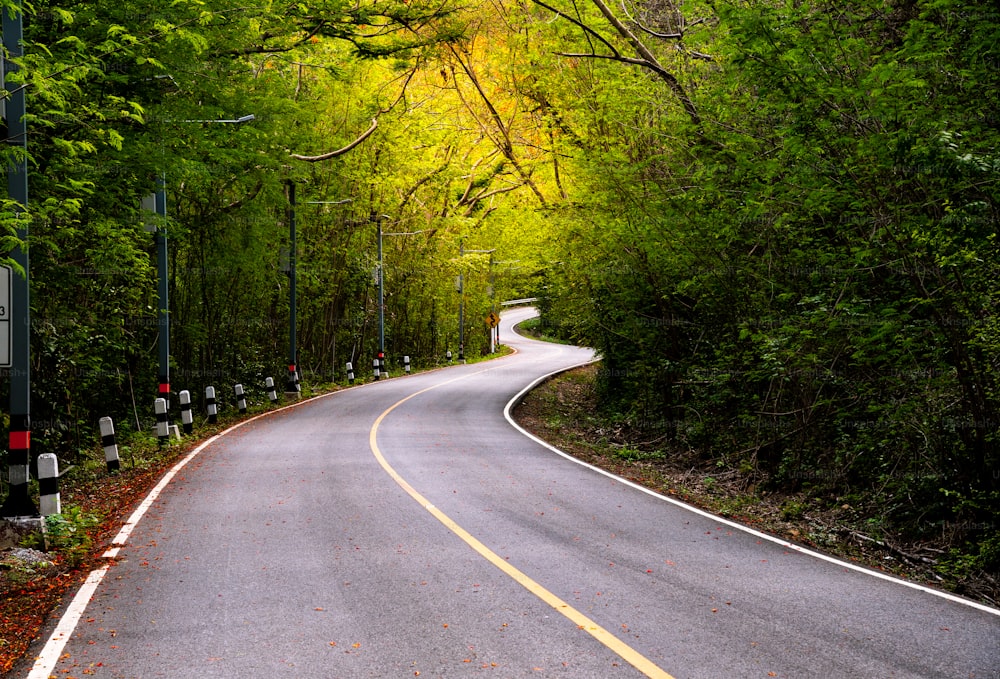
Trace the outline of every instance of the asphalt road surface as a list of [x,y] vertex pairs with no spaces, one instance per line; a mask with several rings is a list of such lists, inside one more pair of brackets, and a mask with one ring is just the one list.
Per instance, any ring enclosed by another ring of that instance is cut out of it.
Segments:
[[32,658],[12,676],[148,678],[159,677],[308,678],[497,677],[857,678],[932,677],[955,679],[1000,678],[1000,616],[996,610],[915,588],[738,528],[580,464],[528,438],[505,419],[504,408],[521,390],[545,373],[591,360],[590,351],[515,338],[510,326],[532,312],[518,309],[505,314],[501,339],[519,352],[503,359],[428,372],[349,389],[255,419],[199,447],[129,522],[89,582],[28,654]]

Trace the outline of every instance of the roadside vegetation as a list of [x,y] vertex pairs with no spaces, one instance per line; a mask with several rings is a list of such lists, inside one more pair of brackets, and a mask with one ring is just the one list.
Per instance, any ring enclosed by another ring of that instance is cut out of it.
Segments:
[[[53,453],[84,476],[103,416],[112,416],[137,472],[142,467],[158,389],[157,262],[152,227],[168,231],[171,389],[188,390],[199,413],[208,384],[223,394],[238,382],[259,402],[266,375],[282,383],[289,360],[291,261],[297,272],[296,362],[306,386],[343,382],[346,361],[365,374],[379,347],[378,232],[383,231],[385,350],[394,370],[408,354],[415,369],[441,364],[447,351],[476,359],[488,348],[487,314],[504,299],[538,297],[543,335],[594,347],[604,359],[594,379],[597,405],[624,461],[653,466],[685,461],[709,488],[745,485],[746,497],[783,497],[786,517],[815,517],[820,507],[851,513],[856,540],[927,546],[936,571],[957,582],[1000,578],[1000,243],[1000,12],[993,3],[955,0],[795,1],[533,0],[524,3],[393,0],[372,4],[317,0],[283,4],[198,0],[69,3],[40,0],[24,4],[24,58],[12,59],[5,88],[27,94],[29,205],[0,200],[0,234],[7,252],[25,236],[31,257],[31,454]],[[162,182],[167,196],[165,220],[140,207]],[[0,403],[8,403],[9,380],[0,380]],[[21,149],[2,145],[8,165]],[[92,520],[83,512],[62,529]]]

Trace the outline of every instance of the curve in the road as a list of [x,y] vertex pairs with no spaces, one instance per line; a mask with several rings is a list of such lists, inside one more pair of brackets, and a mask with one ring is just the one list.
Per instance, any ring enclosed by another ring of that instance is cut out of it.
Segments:
[[[557,589],[536,574],[529,578],[530,568],[518,569],[473,536],[476,529],[446,501],[438,498],[438,505],[447,509],[447,514],[426,498],[435,496],[421,485],[404,459],[396,457],[391,426],[395,419],[385,422],[393,412],[398,417],[406,417],[406,410],[413,406],[412,401],[406,409],[399,408],[420,395],[447,384],[454,385],[462,380],[487,372],[493,368],[474,369],[452,379],[442,374],[442,381],[428,388],[416,389],[412,394],[403,389],[378,403],[378,407],[370,410],[372,414],[382,411],[374,422],[366,416],[364,426],[356,430],[355,450],[365,457],[364,436],[368,436],[370,451],[389,477],[422,507],[478,554],[473,560],[481,557],[526,589],[534,597],[570,620],[609,650],[647,676],[670,678],[668,674],[645,656],[633,648],[607,631],[607,620],[604,627],[574,608],[551,592]],[[715,516],[669,497],[645,488],[580,461],[537,439],[513,423],[510,411],[526,392],[550,375],[536,380],[506,403],[504,414],[507,420],[523,433],[562,456],[655,498],[756,537],[808,556],[917,590],[996,616],[1000,615],[1000,611],[953,595],[879,573],[812,551]],[[71,603],[38,657],[28,679],[47,679],[57,665],[66,643],[72,636],[91,598],[98,589],[108,570],[107,565],[93,572]],[[200,453],[224,436],[249,423],[318,400],[310,399],[248,419],[205,441],[175,465],[128,520],[105,555],[109,564],[115,560],[119,549],[128,541],[129,545],[137,539],[129,537],[141,518],[180,470]],[[673,622],[668,615],[660,621],[667,626]],[[451,518],[456,516],[465,524],[464,528]],[[381,431],[382,451],[379,447],[379,432]],[[687,672],[682,669],[674,671],[687,676]],[[422,494],[413,486],[422,486]],[[395,467],[389,464],[387,458],[392,459]],[[144,526],[135,534],[141,536]],[[540,585],[539,580],[546,583],[547,587]]]
[[490,549],[423,496],[390,465],[379,448],[377,438],[379,427],[389,414],[408,401],[427,392],[490,370],[486,369],[477,373],[470,373],[413,393],[393,404],[379,415],[369,431],[369,442],[371,450],[379,464],[394,481],[423,508],[482,557],[538,598],[592,636],[638,670],[652,679],[674,679],[671,675],[587,616],[544,587]]
[[646,494],[731,528],[742,531],[762,540],[776,544],[784,548],[854,571],[879,579],[887,581],[973,608],[1000,617],[1000,609],[907,580],[806,548],[802,546],[756,530],[748,526],[731,521],[669,496],[660,493],[568,454],[521,427],[514,419],[512,411],[516,404],[540,384],[560,373],[567,372],[563,369],[541,377],[532,382],[507,403],[504,412],[504,417],[510,425],[535,442],[549,450],[573,462]]

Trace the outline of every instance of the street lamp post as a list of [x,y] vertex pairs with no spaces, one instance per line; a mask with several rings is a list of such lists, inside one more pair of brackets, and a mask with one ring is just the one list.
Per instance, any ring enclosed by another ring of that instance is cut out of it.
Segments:
[[[166,188],[166,177],[164,172],[157,179],[157,191],[143,202],[143,207],[151,207],[158,217],[157,223],[152,227],[156,237],[158,281],[158,311],[157,315],[159,368],[158,369],[158,397],[164,399],[169,411],[170,401],[170,386],[169,351],[170,337],[169,298]],[[183,120],[174,122],[197,123],[240,124],[256,120],[253,114],[234,119],[202,120]]]
[[405,236],[421,234],[423,230],[412,232],[384,233],[381,226],[382,220],[388,218],[388,215],[377,215],[372,211],[370,218],[377,226],[377,252],[378,262],[377,266],[379,339],[378,358],[380,362],[380,367],[383,373],[385,372],[385,334],[384,311],[384,275],[383,252],[383,237]]
[[159,336],[158,355],[159,353],[158,390],[159,398],[164,398],[168,411],[170,403],[169,354],[169,293],[168,270],[168,249],[166,227],[166,189],[165,174],[161,173],[157,180],[157,190],[154,196],[154,211],[160,218],[155,226],[156,232],[158,283],[158,307],[157,324]]
[[377,359],[378,358],[381,372],[384,373],[385,369],[385,342],[384,319],[384,283],[383,260],[383,236],[381,224],[382,219],[386,215],[378,215],[373,211],[370,216],[372,221],[375,221],[377,228],[377,255],[378,263],[377,267],[379,342]]
[[289,246],[288,273],[290,281],[289,288],[289,343],[288,372],[286,384],[286,392],[298,396],[300,392],[300,387],[297,379],[297,357],[296,334],[297,310],[297,240],[296,217],[296,201],[295,184],[292,180],[287,183],[288,192],[289,214]]

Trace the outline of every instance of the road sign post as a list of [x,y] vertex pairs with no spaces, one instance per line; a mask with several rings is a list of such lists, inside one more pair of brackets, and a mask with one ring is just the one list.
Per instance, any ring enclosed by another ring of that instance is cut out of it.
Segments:
[[[11,251],[10,256],[23,272],[10,280],[10,295],[14,305],[8,305],[11,330],[8,346],[10,354],[9,378],[8,493],[0,510],[0,516],[9,517],[37,516],[38,510],[29,493],[30,443],[31,436],[30,413],[31,380],[30,369],[30,318],[29,253],[26,246],[29,236],[28,221],[21,219],[28,206],[27,132],[25,86],[15,87],[8,95],[6,101],[7,145],[16,150],[7,171],[8,198],[13,202],[18,240],[22,243]],[[24,54],[22,1],[6,3],[2,13],[2,41],[8,58],[3,60],[4,76],[18,71],[18,61]]]
[[12,270],[10,266],[0,266],[0,368],[12,368],[11,343],[12,328],[11,315],[11,305],[12,301],[11,288],[11,282]]
[[500,317],[495,311],[491,311],[486,317],[486,323],[490,329],[490,355],[496,352],[496,335],[495,330],[498,326],[500,321]]

